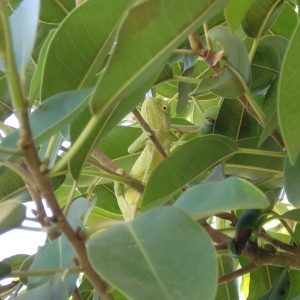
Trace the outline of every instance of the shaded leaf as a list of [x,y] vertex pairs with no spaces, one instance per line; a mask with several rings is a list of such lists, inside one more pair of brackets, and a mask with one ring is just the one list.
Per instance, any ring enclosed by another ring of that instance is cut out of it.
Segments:
[[242,26],[246,34],[250,37],[254,38],[262,36],[268,29],[272,24],[281,11],[283,7],[284,1],[282,0],[266,0],[262,1],[258,0],[255,0],[248,11],[244,18],[243,17]]
[[75,6],[75,1],[71,0],[54,0],[56,1],[50,0],[41,0],[41,9],[40,20],[41,20],[48,23],[57,23],[64,19]]
[[20,226],[25,217],[26,213],[26,209],[24,205],[23,205],[19,202],[13,200],[9,200],[0,203],[0,234],[1,234],[15,227]]
[[300,138],[299,140],[300,128],[298,125],[300,114],[300,110],[298,100],[300,97],[299,81],[300,75],[300,25],[299,23],[294,32],[287,49],[279,79],[278,102],[278,112],[279,124],[291,164],[294,164],[300,151]]
[[12,270],[17,271],[20,269],[23,264],[30,256],[26,254],[18,254],[9,257],[3,260],[4,263],[8,264],[11,268]]
[[199,219],[207,217],[223,211],[239,209],[264,208],[268,208],[270,204],[266,196],[262,192],[249,182],[240,178],[230,177],[226,179],[218,182],[201,184],[193,187],[181,194],[174,205],[182,209],[189,214],[195,219]]
[[0,263],[0,279],[10,274],[11,272],[11,268],[7,263],[1,262]]
[[[184,213],[177,209],[169,207],[170,208],[156,208],[146,213],[135,220],[109,229],[99,234],[94,235],[87,243],[88,255],[93,266],[104,279],[115,286],[131,299],[135,300],[160,299],[214,299],[217,286],[217,261],[214,248],[206,233],[198,224],[194,222]],[[202,272],[207,269],[211,272]]]
[[217,135],[206,135],[191,140],[182,146],[177,148],[173,153],[156,168],[150,176],[148,183],[147,183],[143,198],[142,209],[158,204],[170,199],[175,194],[183,188],[187,184],[199,175],[232,156],[237,149],[237,144],[229,138]]
[[298,222],[300,222],[300,209],[292,209],[294,210],[290,210],[286,212],[282,215],[282,218],[288,219]]

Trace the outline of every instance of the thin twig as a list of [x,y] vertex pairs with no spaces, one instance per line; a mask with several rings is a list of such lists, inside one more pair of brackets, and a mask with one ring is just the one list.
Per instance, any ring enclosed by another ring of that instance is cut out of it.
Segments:
[[232,272],[220,277],[218,281],[218,284],[221,284],[226,283],[237,278],[254,270],[258,268],[258,266],[254,263],[253,262]]
[[145,132],[149,133],[149,136],[153,144],[156,148],[160,154],[164,159],[168,157],[168,156],[165,150],[158,140],[154,132],[150,127],[146,121],[144,119],[140,113],[137,109],[134,109],[132,112],[139,123]]

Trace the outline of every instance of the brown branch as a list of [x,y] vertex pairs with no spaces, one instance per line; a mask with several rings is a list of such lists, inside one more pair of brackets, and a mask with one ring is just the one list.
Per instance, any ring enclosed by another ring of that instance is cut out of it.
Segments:
[[209,223],[204,222],[200,222],[203,227],[210,236],[213,241],[218,244],[226,244],[230,241],[230,237],[225,234],[222,232],[216,229],[215,229],[208,224]]
[[219,284],[227,283],[228,282],[237,278],[254,270],[259,267],[254,263],[253,262],[232,272],[224,275],[219,278],[218,283]]
[[163,147],[158,140],[154,132],[150,127],[146,121],[144,119],[140,113],[137,109],[134,109],[132,112],[138,121],[145,132],[149,133],[149,136],[153,144],[156,148],[160,154],[164,159],[168,156],[166,152]]
[[122,174],[120,174],[118,166],[116,165],[114,161],[113,161],[103,153],[97,149],[93,149],[91,154],[93,158],[97,161],[97,166],[106,172],[117,176],[122,176],[129,181],[130,185],[137,191],[142,194],[144,190],[144,184],[140,181],[137,179],[133,177],[127,172],[123,170]]

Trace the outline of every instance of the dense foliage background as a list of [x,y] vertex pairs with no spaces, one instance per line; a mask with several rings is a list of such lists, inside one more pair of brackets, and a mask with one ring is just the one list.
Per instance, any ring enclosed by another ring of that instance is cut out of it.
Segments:
[[[46,244],[33,256],[21,254],[0,261],[0,278],[11,278],[0,286],[0,299],[74,299],[133,300],[162,299],[240,299],[300,299],[300,208],[300,126],[300,48],[299,1],[294,0],[187,0],[183,1],[173,0],[0,0],[0,235],[15,228],[27,229],[21,224],[27,219],[24,202],[35,201],[35,219],[49,235]],[[14,113],[21,128],[13,129],[4,122]],[[136,151],[128,151],[138,137],[144,141]],[[45,214],[45,201],[52,212],[51,217]]]

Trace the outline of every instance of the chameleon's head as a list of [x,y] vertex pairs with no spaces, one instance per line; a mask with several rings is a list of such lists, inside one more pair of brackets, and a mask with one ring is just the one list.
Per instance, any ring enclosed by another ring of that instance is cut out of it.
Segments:
[[170,116],[169,118],[170,111],[169,106],[167,102],[163,100],[150,97],[145,99],[142,105],[141,113],[146,122],[147,122],[152,129],[156,129],[159,130],[163,128],[168,128],[169,130],[170,124]]

